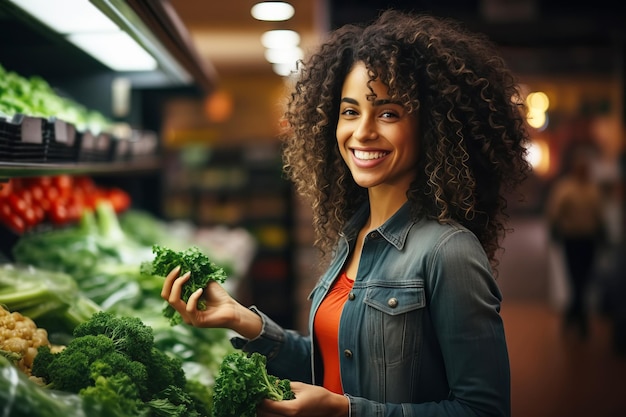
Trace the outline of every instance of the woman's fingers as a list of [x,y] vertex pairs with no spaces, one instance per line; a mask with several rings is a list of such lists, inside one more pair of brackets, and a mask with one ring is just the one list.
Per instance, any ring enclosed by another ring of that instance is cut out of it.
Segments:
[[178,277],[181,267],[177,266],[167,275],[163,284],[161,293],[161,297],[166,300],[168,300],[170,295],[173,283],[176,279]]
[[171,288],[171,292],[168,299],[170,303],[179,301],[181,300],[183,284],[190,278],[191,272],[189,271],[184,274],[176,279],[174,281]]
[[199,289],[192,293],[189,297],[189,298],[187,302],[186,311],[190,313],[194,313],[197,308],[197,304],[203,293],[203,289]]

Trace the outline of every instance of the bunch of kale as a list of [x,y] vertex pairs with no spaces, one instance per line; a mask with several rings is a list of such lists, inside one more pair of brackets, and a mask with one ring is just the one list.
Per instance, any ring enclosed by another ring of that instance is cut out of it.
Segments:
[[[146,275],[155,275],[164,277],[177,266],[181,267],[179,274],[182,275],[191,270],[191,275],[188,281],[183,285],[182,290],[181,299],[187,301],[196,290],[205,288],[211,279],[221,283],[226,280],[227,276],[223,268],[218,266],[202,253],[198,247],[193,246],[182,251],[178,251],[156,244],[151,247],[154,254],[153,262],[146,262],[142,263],[141,268],[142,273]],[[165,316],[170,319],[170,324],[174,325],[182,323],[182,317],[168,303],[165,307],[163,312]],[[197,308],[204,311],[206,307],[204,300],[199,300]]]
[[257,405],[265,398],[277,401],[294,399],[295,395],[291,389],[290,380],[278,378],[267,373],[265,356],[255,352],[250,355],[238,351],[229,354],[224,357],[215,381],[213,397],[213,417],[255,417]]

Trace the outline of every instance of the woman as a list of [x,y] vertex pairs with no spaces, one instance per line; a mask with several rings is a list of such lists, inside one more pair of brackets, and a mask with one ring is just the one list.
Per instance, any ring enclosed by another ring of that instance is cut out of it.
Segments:
[[[285,169],[300,193],[312,201],[317,242],[328,267],[311,293],[309,335],[283,329],[254,307],[246,308],[234,300],[214,281],[185,302],[180,299],[181,286],[189,277],[174,270],[167,277],[161,295],[193,326],[230,328],[242,336],[232,339],[235,347],[266,354],[269,373],[291,380],[296,400],[277,402],[266,400],[258,408],[258,416],[477,416],[510,416],[510,380],[508,356],[500,310],[501,295],[494,279],[495,256],[505,229],[502,216],[506,203],[504,196],[526,176],[524,119],[514,79],[486,40],[465,32],[452,22],[388,10],[369,26],[348,25],[335,31],[300,70],[285,114],[284,155]],[[207,311],[194,309],[200,296],[207,300]]]

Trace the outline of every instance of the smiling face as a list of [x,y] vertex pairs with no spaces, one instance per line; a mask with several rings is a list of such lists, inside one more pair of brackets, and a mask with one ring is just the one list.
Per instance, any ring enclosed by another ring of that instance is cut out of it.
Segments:
[[418,121],[415,114],[409,114],[401,104],[390,101],[386,86],[378,80],[370,83],[376,95],[374,102],[366,98],[372,93],[368,87],[369,76],[365,64],[358,62],[346,77],[342,90],[339,119],[336,130],[336,135],[340,152],[350,170],[357,185],[370,189],[392,190],[405,194],[415,176],[415,168],[417,161],[417,147]]

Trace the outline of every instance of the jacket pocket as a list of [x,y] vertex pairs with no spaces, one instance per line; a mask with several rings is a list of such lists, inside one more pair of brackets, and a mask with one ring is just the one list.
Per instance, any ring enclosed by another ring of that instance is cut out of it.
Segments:
[[393,316],[406,313],[410,311],[426,307],[426,298],[423,283],[419,282],[412,286],[392,287],[382,286],[375,286],[367,288],[364,301],[368,305],[386,314]]
[[[414,366],[420,355],[419,353],[423,335],[423,319],[426,309],[426,298],[424,286],[422,281],[418,282],[413,281],[409,285],[405,284],[391,285],[378,285],[367,287],[363,303],[366,307],[364,322],[368,339],[362,341],[369,353],[374,366],[384,365],[381,371],[388,375],[411,373]],[[370,335],[377,335],[372,339]]]

